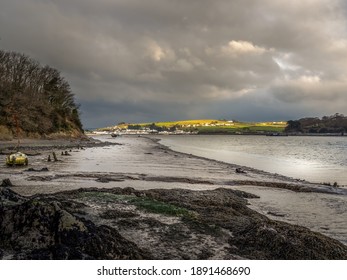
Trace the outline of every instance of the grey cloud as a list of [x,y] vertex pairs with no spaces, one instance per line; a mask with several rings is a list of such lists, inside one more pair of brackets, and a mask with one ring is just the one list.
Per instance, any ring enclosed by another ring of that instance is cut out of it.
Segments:
[[[70,83],[81,105],[85,126],[102,126],[108,119],[127,121],[215,117],[227,117],[235,112],[234,118],[251,119],[256,117],[264,119],[301,116],[312,112],[321,115],[319,108],[325,108],[324,114],[339,112],[346,113],[346,109],[339,105],[347,101],[345,93],[347,88],[347,57],[346,4],[341,0],[298,0],[288,1],[266,0],[187,0],[98,0],[2,0],[0,14],[0,48],[24,52],[45,64],[58,68]],[[321,82],[314,85],[308,83],[309,78],[317,77]]]
[[347,101],[346,92],[347,87],[345,82],[331,81],[322,81],[315,77],[305,77],[307,78],[292,82],[285,82],[281,84],[274,86],[271,90],[276,98],[281,101],[288,104],[295,104],[302,103],[306,104],[306,107],[330,109],[331,111],[335,110],[336,112],[345,110],[344,108]]

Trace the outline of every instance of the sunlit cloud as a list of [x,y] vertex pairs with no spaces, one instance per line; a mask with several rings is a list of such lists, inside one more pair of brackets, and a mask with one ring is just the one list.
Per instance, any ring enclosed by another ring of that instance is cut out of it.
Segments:
[[265,52],[267,50],[266,49],[255,45],[250,42],[244,41],[237,41],[233,40],[229,42],[227,46],[222,47],[222,51],[227,54],[231,55],[248,54],[261,54]]

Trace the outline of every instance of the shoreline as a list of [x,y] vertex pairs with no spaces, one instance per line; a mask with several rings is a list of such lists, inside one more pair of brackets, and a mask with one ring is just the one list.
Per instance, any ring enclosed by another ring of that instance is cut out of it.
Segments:
[[[240,258],[271,259],[283,259],[294,258],[303,259],[328,258],[347,259],[347,247],[341,243],[330,238],[301,227],[273,220],[249,208],[247,199],[258,199],[254,195],[241,191],[242,185],[263,185],[272,188],[286,188],[287,190],[312,193],[324,190],[331,194],[328,187],[312,185],[307,182],[298,182],[286,177],[243,167],[247,173],[239,174],[234,171],[239,166],[173,151],[159,143],[157,139],[141,137],[127,137],[109,145],[115,145],[113,149],[106,146],[96,146],[74,153],[48,172],[28,172],[22,169],[7,169],[8,172],[19,171],[13,178],[22,178],[21,181],[14,180],[14,187],[1,187],[3,201],[7,210],[16,211],[38,199],[49,209],[52,201],[59,204],[59,213],[69,213],[78,225],[85,220],[94,224],[90,230],[97,231],[106,226],[132,242],[133,252],[143,252],[136,257],[129,252],[129,259],[137,259],[143,253],[146,259],[156,258],[163,259],[182,259],[186,258],[197,259],[236,259]],[[108,153],[114,150],[117,162],[112,171],[92,169],[75,171],[68,166],[80,158],[84,158],[96,151]],[[309,236],[318,242],[322,242],[331,249],[329,243],[339,247],[340,252],[346,250],[346,255],[327,255],[326,251],[312,253],[314,249],[308,244],[302,243],[304,236]],[[297,240],[308,253],[303,255],[293,248],[291,255],[277,254],[281,246],[291,246],[288,231],[295,233]],[[173,205],[179,209],[170,214],[159,212],[153,214],[154,208],[141,209],[154,201],[160,202],[160,209]],[[251,249],[240,238],[242,230],[247,230],[243,234],[248,234],[249,242],[256,242],[259,247]],[[266,249],[264,237],[277,240],[276,247]],[[19,197],[17,202],[10,199],[17,194],[3,194],[4,190],[14,191],[28,195]],[[18,252],[0,249],[6,258],[19,257]],[[37,159],[36,167],[42,167],[43,162],[39,156],[32,156]],[[24,254],[24,259],[33,257],[31,249]],[[161,247],[168,254],[162,255],[154,248]],[[162,241],[166,235],[173,236],[173,240]],[[212,215],[209,220],[202,219],[207,212]],[[218,228],[217,232],[209,227],[211,223]],[[105,252],[99,252],[99,258],[105,258]],[[51,148],[44,147],[41,151],[49,152]],[[180,251],[192,251],[191,255],[184,254]],[[205,240],[209,243],[199,244],[198,240]],[[10,173],[4,173],[0,178],[4,179]],[[229,219],[238,223],[231,226]],[[23,213],[28,215],[28,221],[32,218],[31,214]],[[219,221],[218,215],[223,215],[223,219]],[[225,222],[232,227],[224,227]],[[223,209],[223,214],[216,209]],[[228,196],[231,200],[225,203]],[[252,229],[247,226],[253,223]],[[25,182],[22,186],[17,182]],[[276,212],[269,214],[276,216]],[[104,235],[104,231],[97,233]],[[97,254],[90,257],[97,258]],[[243,209],[240,214],[238,209]],[[49,251],[54,249],[45,248]]]
[[[139,172],[130,172],[127,169],[125,172],[85,171],[82,170],[65,172],[59,172],[59,170],[52,170],[47,177],[44,172],[21,172],[26,170],[21,167],[13,169],[19,172],[19,175],[27,174],[29,181],[44,182],[48,183],[65,178],[89,180],[105,183],[121,181],[131,181],[134,183],[138,181],[158,183],[185,183],[187,186],[192,185],[206,185],[218,187],[229,186],[252,186],[267,187],[279,189],[285,189],[296,192],[311,192],[343,195],[347,195],[347,189],[338,187],[311,182],[261,170],[241,165],[234,164],[204,157],[173,150],[161,143],[159,138],[145,137],[143,136],[138,139],[148,140],[155,145],[150,147],[146,147],[143,153],[150,163],[155,157],[166,157],[171,156],[175,160],[182,164],[182,168],[192,168],[188,164],[186,159],[191,159],[193,165],[210,165],[213,169],[217,166],[225,171],[222,176],[209,176],[199,177],[199,173],[194,177],[192,173],[186,174],[165,174],[161,174],[155,171],[150,174],[146,171],[146,160],[144,160],[144,169]],[[53,151],[57,152],[58,158],[60,151],[66,151],[83,152],[84,149],[93,148],[97,148],[124,145],[116,142],[103,141],[93,138],[88,141],[78,142],[62,140],[45,140],[37,141],[29,139],[28,144],[22,147],[29,155],[36,156],[46,156]],[[67,158],[62,155],[58,161],[59,168],[70,164],[63,161]],[[8,154],[8,145],[0,145],[0,155]],[[34,171],[38,171],[43,168],[46,168],[48,164],[42,165],[42,159],[40,164],[34,164]],[[11,169],[0,167],[4,174],[11,174]],[[138,137],[128,136],[127,137],[136,139]],[[243,170],[238,174],[237,169]],[[208,167],[201,169],[204,170],[208,170]],[[95,188],[95,183],[90,185]],[[162,166],[156,166],[161,170]],[[131,162],[129,168],[132,169]],[[143,152],[139,149],[138,153]],[[147,145],[143,143],[144,147]]]
[[83,148],[103,146],[111,145],[114,143],[100,141],[93,138],[82,138],[78,139],[74,138],[68,139],[33,139],[25,138],[27,139],[22,139],[20,144],[18,147],[15,140],[7,141],[0,141],[0,154],[7,154],[13,152],[15,148],[24,152],[39,151],[47,151],[57,149],[61,150],[62,149]]
[[234,136],[207,136],[193,137],[187,136],[177,137],[166,137],[162,136],[162,143],[169,146],[176,151],[188,153],[233,164],[237,164],[243,166],[248,166],[274,174],[279,174],[302,181],[306,180],[308,182],[324,185],[345,188],[347,187],[347,177],[345,171],[347,163],[343,154],[346,142],[345,139],[333,137],[326,139],[315,137],[312,140],[308,137],[299,139],[295,138],[285,139],[282,137],[274,139],[266,138],[259,136],[250,137],[246,136],[232,137]]
[[234,169],[239,168],[246,172],[251,172],[262,175],[266,176],[273,181],[261,181],[239,180],[235,180],[234,183],[240,185],[249,185],[288,189],[288,190],[300,192],[312,192],[336,194],[347,195],[347,189],[343,188],[337,188],[330,185],[326,185],[322,183],[314,183],[303,179],[295,178],[254,168],[243,165],[233,164],[218,160],[196,155],[186,153],[177,151],[172,149],[164,144],[160,143],[161,139],[141,136],[150,140],[151,140],[164,149],[166,149],[183,156],[194,157],[198,159],[206,160],[234,168]]

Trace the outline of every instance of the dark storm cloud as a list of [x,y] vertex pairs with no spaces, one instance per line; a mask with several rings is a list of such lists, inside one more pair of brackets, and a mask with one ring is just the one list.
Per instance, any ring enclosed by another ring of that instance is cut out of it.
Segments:
[[187,0],[98,0],[2,0],[0,12],[0,48],[27,53],[44,64],[48,64],[59,69],[70,83],[83,111],[82,117],[86,126],[100,126],[121,121],[142,121],[214,117],[253,119],[268,119],[293,116],[331,114],[336,112],[347,113],[341,104],[346,104],[347,76],[347,56],[346,3],[341,0],[295,0],[289,1],[267,0]]

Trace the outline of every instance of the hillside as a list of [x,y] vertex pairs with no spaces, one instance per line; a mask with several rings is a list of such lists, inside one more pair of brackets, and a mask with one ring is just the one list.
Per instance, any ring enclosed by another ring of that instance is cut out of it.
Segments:
[[0,50],[0,140],[9,140],[15,137],[43,137],[76,136],[82,135],[83,131],[79,115],[79,109],[75,102],[73,94],[68,83],[61,75],[59,71],[49,66],[42,66],[38,62],[23,54]]
[[286,122],[241,122],[233,120],[223,120],[205,119],[203,120],[186,120],[166,122],[146,123],[120,123],[113,127],[103,128],[99,130],[116,131],[147,130],[161,132],[173,132],[177,131],[189,133],[202,134],[256,134],[279,133],[283,132],[287,124]]
[[342,114],[336,113],[335,115],[329,116],[325,116],[321,118],[315,117],[304,118],[297,120],[292,120],[288,121],[288,125],[285,130],[286,132],[297,133],[295,132],[303,133],[307,133],[316,134],[314,133],[325,134],[330,133],[343,135],[347,130],[347,117]]

